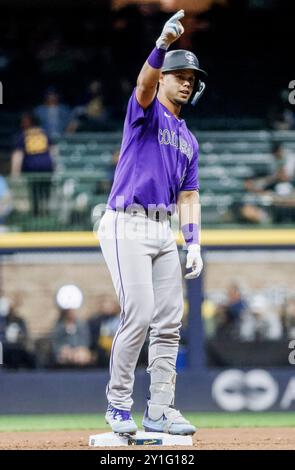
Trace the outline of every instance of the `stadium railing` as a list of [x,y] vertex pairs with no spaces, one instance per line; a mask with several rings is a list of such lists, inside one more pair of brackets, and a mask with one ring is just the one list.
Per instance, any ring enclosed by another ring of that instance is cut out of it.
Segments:
[[[64,136],[59,142],[59,154],[57,167],[54,174],[24,174],[18,178],[10,178],[8,182],[13,196],[14,209],[4,224],[12,231],[28,231],[91,230],[92,226],[91,210],[99,203],[105,203],[111,186],[115,169],[115,157],[119,150],[121,133],[87,133]],[[261,176],[269,173],[272,163],[271,146],[274,141],[284,142],[290,151],[295,151],[295,132],[243,131],[221,132],[195,131],[200,144],[199,169],[202,210],[202,224],[209,227],[214,226],[246,223],[241,216],[242,207],[249,206],[261,208],[266,215],[260,224],[268,226],[272,224],[295,224],[295,198],[293,193],[288,197],[279,197],[273,194],[255,194],[246,192],[244,180]]]

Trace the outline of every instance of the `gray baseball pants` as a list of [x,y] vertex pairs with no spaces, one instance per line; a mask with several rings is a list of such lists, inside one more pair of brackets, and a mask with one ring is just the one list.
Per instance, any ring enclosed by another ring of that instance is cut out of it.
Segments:
[[[132,214],[107,210],[101,220],[98,231],[102,252],[111,275],[121,308],[121,321],[113,342],[110,363],[110,378],[107,388],[107,400],[116,408],[130,410],[133,403],[132,396],[134,381],[134,374],[139,355],[149,329],[149,346],[148,371],[151,375],[151,380],[157,381],[160,373],[160,380],[167,383],[162,386],[168,388],[170,397],[173,401],[175,378],[175,367],[179,342],[179,332],[183,310],[182,277],[181,268],[175,239],[168,220],[160,222],[152,220],[142,213]],[[158,396],[158,403],[168,398],[166,391],[164,397]],[[158,389],[163,389],[160,383]]]

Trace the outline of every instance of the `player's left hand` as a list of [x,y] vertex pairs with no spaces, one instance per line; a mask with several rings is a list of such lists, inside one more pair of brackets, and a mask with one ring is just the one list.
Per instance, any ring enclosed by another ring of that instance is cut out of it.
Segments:
[[176,13],[166,22],[162,31],[161,35],[156,42],[157,48],[161,48],[167,50],[171,44],[179,38],[184,32],[184,28],[180,21],[185,15],[184,10],[182,9]]
[[188,269],[192,268],[191,272],[187,273],[184,277],[188,280],[196,278],[199,276],[203,268],[203,262],[201,257],[200,246],[201,245],[195,244],[191,244],[188,248],[186,267]]

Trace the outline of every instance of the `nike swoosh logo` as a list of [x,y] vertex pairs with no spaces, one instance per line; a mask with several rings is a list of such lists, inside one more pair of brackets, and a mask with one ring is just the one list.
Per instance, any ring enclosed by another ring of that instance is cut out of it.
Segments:
[[168,115],[165,111],[164,114],[164,115],[169,118],[172,116]]

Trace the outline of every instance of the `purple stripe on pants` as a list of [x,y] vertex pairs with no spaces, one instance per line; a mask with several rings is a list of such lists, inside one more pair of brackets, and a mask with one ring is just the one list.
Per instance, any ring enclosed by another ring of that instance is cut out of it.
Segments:
[[[116,342],[119,335],[124,325],[125,317],[125,309],[124,311],[125,303],[125,294],[122,280],[120,264],[119,259],[118,246],[117,229],[117,225],[119,213],[117,212],[116,216],[115,225],[115,229],[116,251],[116,257],[118,268],[119,275],[123,298],[123,302],[121,314],[121,320],[118,329],[116,333],[112,344],[110,362],[110,366],[109,371],[110,375],[112,374],[113,362],[113,354]],[[109,384],[108,382],[107,389],[107,395],[109,391]]]

